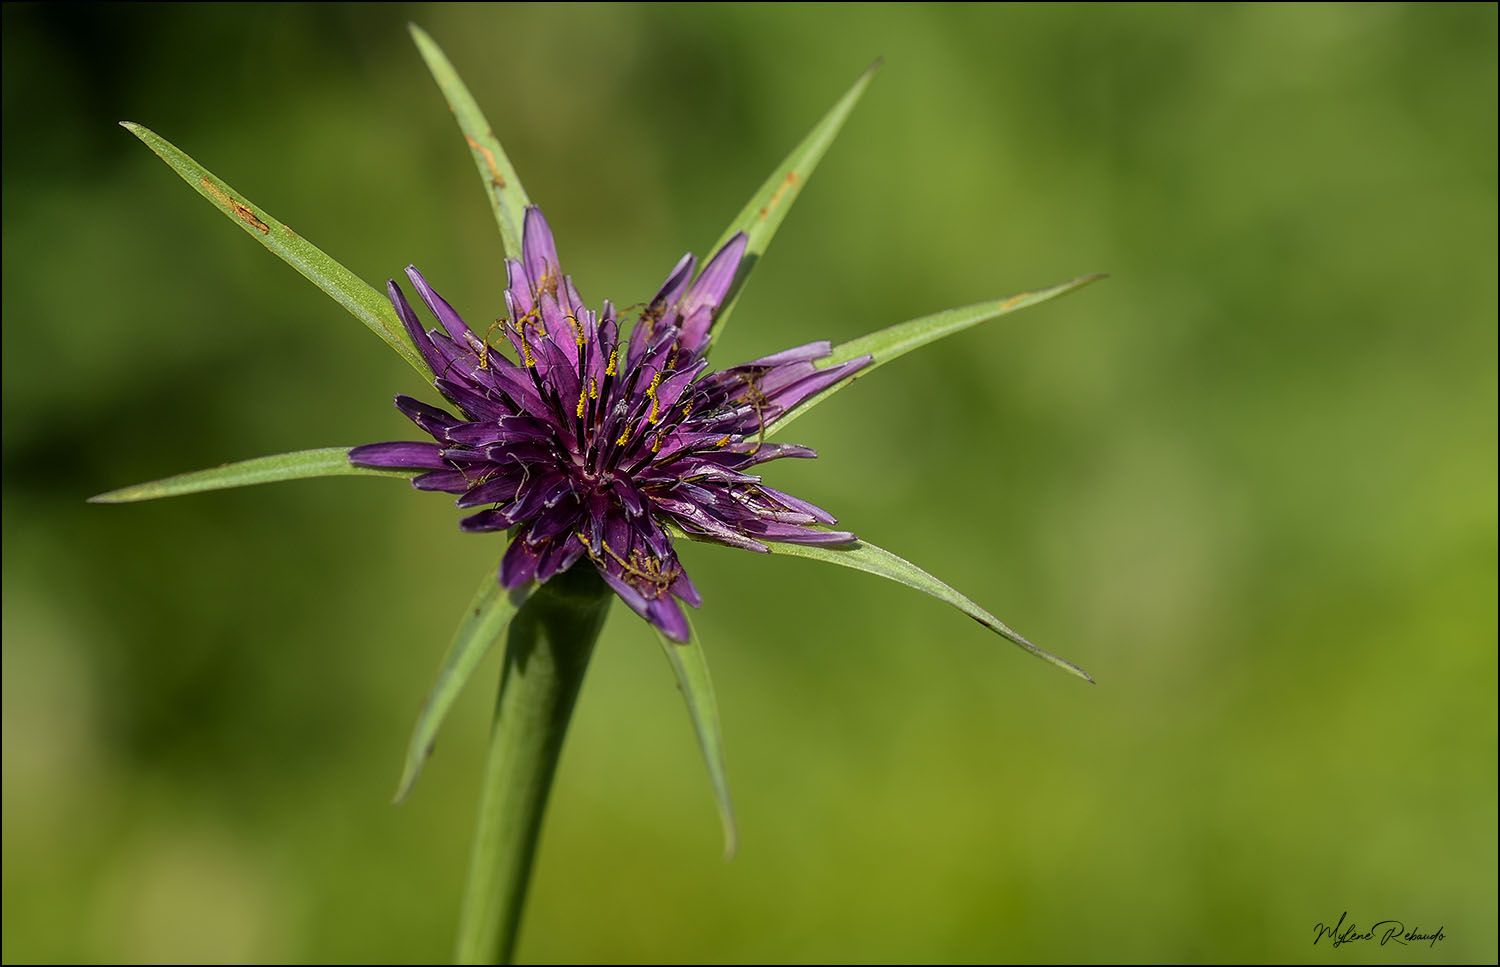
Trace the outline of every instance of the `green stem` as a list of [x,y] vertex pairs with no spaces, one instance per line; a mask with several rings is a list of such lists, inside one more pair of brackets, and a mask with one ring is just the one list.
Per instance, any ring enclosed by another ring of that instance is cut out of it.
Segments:
[[455,959],[460,964],[509,963],[513,955],[530,874],[550,788],[571,713],[612,595],[592,567],[576,567],[544,584],[525,604],[510,625],[461,917]]

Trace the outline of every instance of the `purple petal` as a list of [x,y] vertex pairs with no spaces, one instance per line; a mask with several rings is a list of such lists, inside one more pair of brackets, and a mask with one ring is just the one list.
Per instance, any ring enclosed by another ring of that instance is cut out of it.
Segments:
[[688,482],[707,482],[720,485],[742,484],[759,485],[762,478],[756,475],[746,474],[712,463],[687,459],[677,462],[670,468],[661,468],[675,470],[680,480]]
[[601,493],[584,494],[583,502],[585,511],[582,521],[585,537],[593,553],[601,553],[604,539],[604,527],[608,505],[607,499]]
[[788,458],[810,459],[818,457],[816,451],[806,446],[786,444],[761,444],[757,450],[745,455],[748,459],[744,466],[749,467],[777,459]]
[[661,562],[664,571],[669,572],[675,568],[680,569],[673,552],[671,539],[654,517],[649,515],[633,523],[633,527],[651,554]]
[[728,292],[748,242],[748,236],[743,232],[738,232],[712,257],[680,303],[680,309],[685,315],[700,307],[707,307],[711,310],[717,309]]
[[512,415],[509,407],[495,399],[489,397],[477,389],[451,379],[440,377],[434,381],[434,386],[451,402],[470,417],[470,421],[497,420],[505,416]]
[[493,388],[514,402],[517,408],[533,416],[551,420],[551,412],[539,395],[528,371],[497,352],[492,352],[487,359],[488,369],[484,371],[485,377]]
[[416,288],[420,297],[455,342],[465,346],[474,338],[468,326],[459,315],[426,281],[420,272],[413,266],[409,265],[406,270],[406,274]]
[[679,643],[687,643],[690,638],[690,630],[683,612],[674,598],[667,594],[650,601],[645,616],[650,622],[668,637]]
[[830,341],[825,340],[812,342],[761,358],[733,368],[735,370],[742,370],[757,367],[771,368],[791,363],[813,361],[830,355],[832,347]]
[[397,408],[421,429],[433,436],[442,439],[448,430],[463,423],[444,410],[408,396],[398,394],[394,401]]
[[693,607],[700,607],[702,603],[701,596],[685,570],[680,570],[670,589],[672,593]]
[[691,253],[687,253],[679,261],[648,305],[670,306],[678,301],[691,278],[697,260]]
[[539,310],[548,339],[566,358],[567,366],[576,371],[578,347],[579,320],[570,317],[550,292],[544,291],[539,296]]
[[483,447],[524,442],[550,443],[555,437],[553,425],[533,417],[516,415],[502,417],[497,420],[477,421],[458,424],[447,431],[444,438],[455,444],[474,447]]
[[455,505],[460,508],[476,507],[494,503],[511,502],[515,497],[522,480],[520,473],[515,475],[498,475],[472,486],[461,495]]
[[601,566],[599,573],[604,580],[632,610],[649,621],[648,603],[641,593],[618,576]]
[[760,391],[761,395],[771,400],[775,399],[777,394],[789,387],[819,372],[810,362],[797,362],[776,367],[766,372],[754,382],[755,387]]
[[763,544],[738,532],[712,516],[702,508],[688,501],[669,499],[656,499],[656,504],[686,530],[719,543],[768,554],[769,549]]
[[768,423],[774,423],[776,418],[818,393],[850,377],[872,361],[874,357],[866,355],[816,372],[807,378],[776,392],[771,398],[771,415]]
[[436,376],[453,379],[472,379],[479,371],[479,357],[478,352],[454,342],[443,330],[435,329],[429,331],[428,335],[435,357],[433,368]]
[[[694,351],[706,341],[708,330],[717,311],[731,286],[748,242],[748,236],[740,231],[713,256],[682,301],[680,309],[685,319],[681,339],[684,346]],[[696,310],[708,309],[706,314]]]
[[512,521],[519,522],[528,520],[538,515],[547,505],[547,501],[560,486],[570,486],[570,482],[564,481],[560,485],[556,479],[543,478],[542,480],[534,480],[524,488],[516,502],[505,510]]
[[456,470],[434,471],[417,476],[412,481],[413,487],[419,490],[444,492],[461,494],[474,485],[474,480],[467,472]]
[[441,371],[446,362],[440,358],[426,332],[396,282],[392,278],[388,283],[388,297],[394,307],[415,347],[434,371]]
[[632,517],[640,517],[645,508],[645,498],[629,480],[617,477],[609,484],[611,489],[628,515]]
[[761,493],[779,502],[793,510],[806,515],[821,523],[831,525],[837,523],[836,517],[815,505],[786,493],[767,487],[760,487]]
[[523,533],[518,533],[512,541],[501,562],[499,569],[499,583],[508,589],[513,589],[533,579],[539,562],[540,554],[526,543]]
[[[564,280],[564,286],[567,303],[576,314],[582,314],[587,308],[570,275],[565,275]],[[604,305],[608,308],[608,299]]]
[[482,452],[483,459],[495,462],[517,461],[522,462],[549,462],[555,457],[555,451],[551,446],[533,441],[523,441],[516,443],[503,443],[485,448]]
[[560,264],[551,230],[540,209],[534,205],[526,208],[523,230],[523,257],[531,288],[536,292],[546,291],[554,294],[561,279]]
[[566,538],[552,541],[547,544],[541,556],[536,571],[536,579],[543,582],[572,567],[584,553],[583,543],[574,535],[570,535]]
[[606,518],[603,524],[603,542],[608,549],[623,559],[629,559],[633,541],[633,534],[629,524],[621,517],[617,515]]
[[724,440],[726,434],[722,432],[698,432],[679,428],[667,434],[655,459],[659,463],[664,463],[682,452],[696,448],[716,446],[720,440]]
[[744,521],[744,528],[763,540],[778,542],[815,545],[835,545],[852,543],[858,539],[853,533],[844,531],[825,531],[796,525],[775,523],[756,520]]
[[459,524],[461,530],[468,533],[475,533],[488,532],[507,529],[513,524],[503,511],[491,510],[485,510],[462,519]]
[[706,360],[700,360],[693,364],[674,372],[659,384],[656,393],[659,414],[663,415],[677,406],[684,392],[692,381],[707,365]]
[[[569,500],[543,512],[531,525],[528,539],[534,543],[555,538],[575,530],[578,525],[581,511],[579,504],[575,501]],[[574,532],[573,537],[578,537]]]
[[521,262],[515,259],[506,259],[508,282],[506,293],[507,307],[512,323],[518,326],[522,323],[523,319],[535,306],[531,283]]
[[395,469],[418,468],[449,469],[449,464],[440,456],[441,446],[430,442],[388,442],[354,447],[349,452],[348,459],[353,464],[364,466]]

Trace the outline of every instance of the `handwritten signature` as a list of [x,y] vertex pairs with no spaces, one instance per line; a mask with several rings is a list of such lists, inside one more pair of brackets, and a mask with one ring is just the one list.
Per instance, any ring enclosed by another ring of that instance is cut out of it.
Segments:
[[1447,939],[1441,925],[1434,932],[1426,933],[1415,927],[1409,930],[1400,920],[1385,920],[1377,922],[1367,929],[1361,931],[1355,922],[1345,923],[1348,915],[1346,910],[1336,923],[1331,925],[1320,922],[1314,925],[1314,947],[1325,937],[1330,938],[1332,947],[1337,948],[1350,942],[1375,940],[1382,946],[1392,943],[1404,946],[1425,941],[1433,948],[1439,940]]

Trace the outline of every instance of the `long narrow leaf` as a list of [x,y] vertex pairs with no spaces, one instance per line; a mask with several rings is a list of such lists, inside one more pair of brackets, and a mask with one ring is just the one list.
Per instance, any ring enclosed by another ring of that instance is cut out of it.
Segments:
[[141,125],[126,121],[120,123],[149,147],[199,193],[261,244],[288,263],[345,308],[388,344],[428,381],[432,379],[431,370],[406,337],[400,322],[388,299],[342,265],[258,207],[168,141]]
[[729,788],[717,705],[704,654],[689,621],[690,639],[686,644],[673,641],[658,632],[659,639],[686,702],[715,794],[723,830],[726,860],[732,858],[737,848],[737,830]]
[[713,327],[714,339],[721,335],[748,276],[758,262],[791,206],[839,131],[881,64],[877,59],[793,150],[756,192],[705,257],[716,251],[738,232],[743,231],[749,236],[745,255]]
[[947,603],[973,618],[981,624],[1034,655],[1092,683],[1094,679],[1077,666],[1037,647],[969,598],[910,562],[866,541],[857,541],[845,546],[820,546],[779,543],[769,543],[770,553],[813,559],[855,569],[889,579],[925,593]]
[[512,258],[520,259],[525,210],[530,202],[514,169],[475,100],[437,43],[417,25],[410,24],[410,31],[421,54],[456,119],[470,149],[497,222],[505,251]]
[[289,480],[328,476],[363,475],[409,478],[422,471],[376,469],[351,465],[348,459],[349,448],[330,447],[255,458],[119,489],[89,498],[89,503],[124,503]]
[[824,367],[868,354],[874,357],[872,362],[861,370],[802,402],[773,423],[766,431],[767,437],[779,431],[833,394],[882,365],[924,345],[998,317],[1050,300],[1107,276],[1094,274],[1035,291],[1022,293],[1004,299],[948,310],[906,321],[836,346],[828,358],[818,363]]
[[511,591],[502,589],[492,569],[486,573],[456,632],[413,731],[403,772],[394,801],[399,803],[409,794],[434,746],[436,735],[462,689],[493,645],[498,642],[516,613],[538,586],[532,582]]

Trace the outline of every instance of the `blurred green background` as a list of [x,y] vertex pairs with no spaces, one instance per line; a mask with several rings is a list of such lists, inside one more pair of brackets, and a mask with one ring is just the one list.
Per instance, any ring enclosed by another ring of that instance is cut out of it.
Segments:
[[[683,554],[707,601],[697,621],[715,673],[742,833],[741,856],[723,865],[709,786],[673,679],[645,625],[616,607],[591,669],[558,778],[519,954],[530,961],[1496,960],[1496,6],[7,6],[3,7],[4,960],[432,960],[450,952],[496,669],[493,656],[457,709],[412,800],[389,806],[410,726],[461,610],[502,547],[458,532],[449,501],[381,478],[318,480],[112,508],[82,502],[113,487],[265,453],[411,437],[389,398],[423,391],[410,370],[347,314],[215,213],[115,121],[146,123],[374,284],[414,262],[471,319],[500,313],[501,248],[464,145],[403,27],[414,19],[443,44],[487,111],[589,301],[646,299],[684,249],[703,251],[769,170],[876,55],[887,63],[777,237],[716,353],[721,365],[1103,270],[1111,280],[934,346],[863,381],[790,432],[822,459],[770,467],[770,482],[834,510],[849,528],[923,565],[1099,678],[1092,688],[1034,661],[933,600],[855,572],[692,545]],[[1313,927],[1347,912],[1359,924],[1390,918],[1446,934],[1437,947],[1312,947]]]

